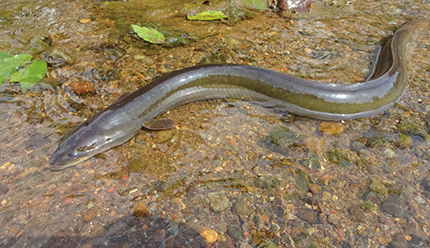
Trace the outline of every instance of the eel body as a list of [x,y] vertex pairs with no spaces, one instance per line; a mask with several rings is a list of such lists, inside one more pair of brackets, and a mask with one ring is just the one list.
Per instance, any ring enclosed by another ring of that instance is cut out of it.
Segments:
[[422,19],[415,19],[407,22],[400,27],[381,49],[378,57],[373,75],[365,82],[353,84],[336,84],[324,83],[301,79],[283,73],[256,67],[232,64],[218,64],[197,66],[175,71],[152,82],[124,98],[118,100],[107,108],[90,118],[79,126],[60,143],[59,147],[50,159],[50,170],[60,170],[75,165],[97,154],[119,145],[131,139],[141,128],[142,124],[173,108],[193,101],[222,98],[236,99],[262,102],[267,106],[278,108],[293,114],[325,120],[338,120],[368,117],[382,112],[391,107],[401,97],[407,86],[407,59],[408,45],[415,40],[416,36],[429,29],[429,21]]

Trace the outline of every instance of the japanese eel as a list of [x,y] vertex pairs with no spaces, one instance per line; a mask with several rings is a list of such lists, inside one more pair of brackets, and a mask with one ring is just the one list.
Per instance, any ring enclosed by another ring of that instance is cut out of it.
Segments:
[[159,115],[175,107],[191,102],[202,100],[223,98],[262,102],[264,106],[275,107],[293,114],[331,121],[368,117],[383,112],[392,106],[401,97],[407,86],[407,61],[408,45],[414,41],[418,35],[429,29],[430,23],[424,19],[414,19],[403,24],[381,48],[376,62],[374,71],[367,81],[354,84],[334,84],[311,81],[298,78],[282,73],[257,67],[233,64],[215,64],[196,66],[176,71],[159,78],[127,96],[119,99],[107,108],[85,121],[67,136],[61,143],[50,159],[50,169],[55,171],[64,169],[84,161],[95,155],[128,141],[141,129],[143,124],[152,120]]

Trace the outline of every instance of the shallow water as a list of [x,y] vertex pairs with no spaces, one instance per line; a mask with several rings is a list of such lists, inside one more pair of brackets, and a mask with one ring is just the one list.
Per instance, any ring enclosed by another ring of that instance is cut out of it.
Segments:
[[[48,160],[57,147],[61,136],[126,92],[135,90],[163,74],[205,62],[217,63],[224,62],[258,66],[317,81],[347,83],[363,81],[371,70],[372,53],[381,39],[388,36],[406,20],[430,15],[430,1],[315,1],[313,12],[278,15],[268,11],[262,13],[244,8],[237,1],[234,9],[230,2],[212,1],[209,7],[197,1],[135,1],[119,2],[76,1],[72,2],[0,1],[0,50],[11,54],[29,53],[38,58],[52,58],[54,48],[61,50],[62,56],[51,64],[46,79],[24,94],[18,85],[6,83],[0,86],[0,224],[0,247],[303,247],[425,247],[429,245],[430,158],[428,138],[429,112],[429,35],[423,36],[411,54],[409,88],[400,102],[383,114],[368,118],[331,123],[290,115],[252,103],[225,100],[199,102],[175,108],[162,116],[176,119],[179,125],[175,130],[158,132],[142,131],[130,141],[72,168],[57,172],[49,171]],[[145,24],[165,31],[171,40],[170,46],[152,45],[139,39],[131,32],[130,24]],[[224,11],[237,19],[207,22],[192,22],[185,19],[186,14],[210,9]],[[73,83],[92,85],[95,91],[77,96],[70,88]]]

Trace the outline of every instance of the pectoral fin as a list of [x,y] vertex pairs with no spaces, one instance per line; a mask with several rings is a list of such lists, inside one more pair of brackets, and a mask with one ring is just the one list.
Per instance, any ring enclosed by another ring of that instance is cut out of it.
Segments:
[[174,128],[177,124],[175,120],[168,118],[160,118],[158,119],[153,119],[148,121],[143,124],[144,127],[148,129],[157,131],[162,130],[166,130]]

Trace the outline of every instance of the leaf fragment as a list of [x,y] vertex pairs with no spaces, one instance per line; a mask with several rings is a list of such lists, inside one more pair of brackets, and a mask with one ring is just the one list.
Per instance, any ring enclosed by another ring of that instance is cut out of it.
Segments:
[[155,44],[160,44],[164,42],[166,38],[165,38],[163,34],[154,29],[150,29],[145,27],[141,27],[133,24],[131,26],[133,29],[137,34],[140,37],[146,41]]
[[200,13],[194,14],[189,14],[187,15],[187,19],[192,20],[217,20],[227,18],[227,16],[223,13],[220,11],[205,11]]
[[[42,60],[37,60],[39,61],[35,61],[26,68],[19,71],[11,75],[11,82],[20,82],[22,90],[25,91],[33,86],[38,82],[44,78],[47,69],[47,65],[46,61]],[[12,81],[12,79],[16,80],[17,81]],[[16,74],[16,77],[13,76]]]
[[0,59],[0,84],[4,82],[9,76],[12,73],[17,72],[18,68],[26,64],[27,61],[31,60],[32,56],[28,54],[21,54],[7,57],[6,53],[2,52],[1,56],[4,58]]
[[11,55],[5,52],[0,51],[0,60],[4,60],[3,59],[11,57]]

